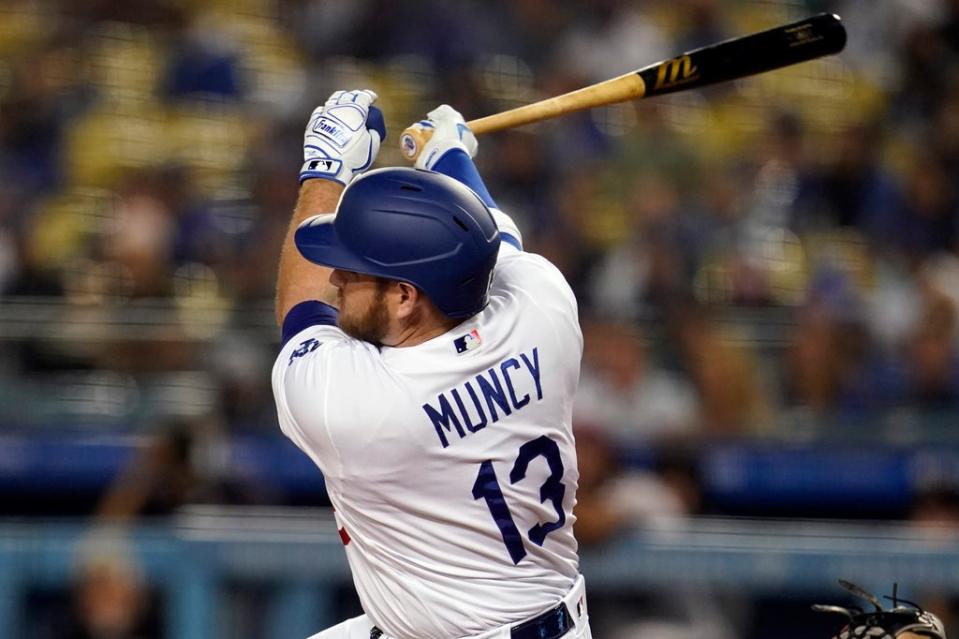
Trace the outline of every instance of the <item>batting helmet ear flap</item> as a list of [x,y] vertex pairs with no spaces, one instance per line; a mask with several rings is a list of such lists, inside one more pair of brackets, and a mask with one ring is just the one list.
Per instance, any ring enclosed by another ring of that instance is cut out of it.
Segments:
[[442,312],[451,317],[466,318],[482,310],[487,304],[492,272],[498,254],[500,235],[490,210],[477,194],[461,183],[443,174],[409,168],[389,168],[369,172],[353,181],[344,192],[334,216],[321,216],[305,221],[295,232],[295,242],[302,255],[310,261],[335,268],[409,282],[425,293]]

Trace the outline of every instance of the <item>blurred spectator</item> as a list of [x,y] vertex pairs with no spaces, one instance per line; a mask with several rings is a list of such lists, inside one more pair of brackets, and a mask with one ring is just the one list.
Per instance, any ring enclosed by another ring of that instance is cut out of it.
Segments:
[[955,186],[959,172],[959,83],[955,83],[942,101],[938,103],[936,113],[930,123],[931,130],[935,132],[930,141],[936,157],[941,161],[951,182],[950,187],[954,194]]
[[19,269],[17,249],[13,235],[6,229],[0,226],[0,295],[7,291],[8,283],[16,277]]
[[703,432],[715,435],[735,435],[754,434],[769,427],[771,404],[760,363],[745,340],[728,332],[702,308],[691,305],[674,308],[668,318],[676,333],[684,367],[697,390]]
[[719,268],[718,276],[710,271],[706,299],[749,305],[794,303],[802,284],[799,274],[801,254],[795,246],[799,242],[789,231],[791,216],[799,193],[801,181],[809,170],[805,146],[805,127],[802,117],[796,112],[783,110],[773,115],[767,124],[765,140],[756,148],[756,156],[720,169],[712,169],[709,173],[718,184],[709,184],[719,192],[708,201],[712,224],[721,235],[715,237],[709,247],[718,257],[711,266]]
[[[946,548],[954,547],[959,535],[959,488],[947,481],[940,483],[933,483],[922,488],[915,497],[909,518],[909,525],[923,537],[931,548],[941,547]],[[922,607],[935,613],[943,622],[946,628],[955,628],[959,621],[959,599],[949,593],[932,591],[918,584],[919,595],[918,602]]]
[[0,183],[9,183],[28,191],[52,190],[59,185],[61,176],[61,146],[65,122],[83,108],[89,98],[87,89],[83,87],[84,71],[82,60],[70,35],[65,32],[58,33],[54,30],[45,42],[21,57],[15,58],[9,70],[9,85],[0,97]]
[[107,490],[97,508],[96,517],[111,524],[130,523],[144,516],[165,516],[173,514],[183,505],[203,503],[252,504],[262,500],[262,495],[238,477],[232,477],[224,473],[223,444],[211,419],[183,420],[167,420],[159,426],[159,430],[138,453],[132,456]]
[[922,489],[916,497],[910,515],[911,525],[917,529],[944,532],[948,532],[950,537],[959,536],[959,489],[946,483],[930,485]]
[[876,410],[896,405],[903,395],[901,369],[873,344],[862,313],[861,304],[847,277],[841,273],[824,271],[815,280],[809,302],[800,309],[791,342],[785,355],[784,370],[786,400],[788,404],[805,408],[819,415],[837,414],[852,419],[874,414]]
[[785,369],[788,401],[811,409],[820,413],[836,407],[839,402],[843,384],[847,375],[848,360],[851,354],[842,332],[842,326],[823,308],[808,307],[800,316],[787,356]]
[[957,310],[949,298],[935,294],[925,301],[924,311],[911,337],[908,347],[908,369],[911,399],[924,409],[959,409],[959,336],[957,332]]
[[200,480],[194,467],[196,452],[194,427],[188,421],[166,425],[157,436],[132,459],[118,475],[98,506],[97,516],[113,522],[130,521],[144,515],[170,515],[179,507],[195,498]]
[[584,364],[574,406],[574,418],[580,423],[592,425],[618,445],[644,443],[663,438],[676,438],[697,432],[699,414],[694,388],[682,378],[654,365],[651,361],[644,338],[635,327],[605,322],[590,322],[585,325]]
[[896,180],[881,162],[883,131],[877,122],[850,127],[841,133],[830,157],[824,158],[823,165],[804,178],[796,203],[795,227],[801,231],[816,230],[833,227],[854,227],[882,246],[895,245],[897,238],[897,214],[902,204],[902,191]]
[[238,431],[266,432],[273,435],[275,426],[275,405],[270,391],[269,376],[272,364],[272,352],[261,348],[248,336],[241,334],[227,334],[217,341],[209,353],[210,367],[216,378],[216,384],[219,389],[219,405],[223,407],[224,417],[230,427]]
[[88,24],[111,21],[148,26],[160,30],[181,28],[183,23],[183,12],[179,3],[168,0],[138,0],[128,3],[118,3],[111,0],[89,0],[82,3],[64,3],[60,10],[67,16]]
[[944,166],[932,155],[916,157],[906,176],[905,197],[895,233],[894,245],[915,260],[939,251],[947,251],[959,247],[959,200],[957,196],[955,179],[948,175]]
[[[587,296],[597,311],[622,317],[634,317],[645,302],[661,306],[675,299],[684,297],[691,287],[693,246],[686,244],[680,211],[680,198],[675,184],[666,175],[648,174],[636,178],[625,185],[623,211],[608,211],[609,219],[606,224],[614,242],[592,271]],[[611,226],[618,221],[613,216],[619,214],[621,230]]]
[[682,30],[676,37],[676,51],[685,51],[719,42],[730,37],[723,22],[724,13],[719,0],[685,0],[677,4],[676,8],[680,14],[678,21]]
[[582,80],[578,86],[585,86],[629,71],[636,67],[636,61],[664,59],[673,53],[664,34],[639,4],[620,0],[602,0],[593,4],[590,11],[581,15],[581,19],[571,24],[571,28],[562,42],[559,51],[562,66],[571,69]]
[[943,298],[949,301],[954,309],[959,309],[959,253],[940,253],[927,258],[918,271],[917,278],[915,282],[917,297],[921,295],[928,300]]
[[698,492],[688,475],[681,480],[680,473],[673,472],[666,480],[653,473],[624,469],[619,455],[621,450],[613,440],[599,431],[583,426],[577,426],[575,434],[576,438],[577,462],[580,475],[577,492],[575,532],[578,542],[587,546],[617,539],[636,525],[674,522],[692,513],[698,506]]
[[539,77],[546,76],[546,68],[550,65],[559,66],[553,58],[556,54],[557,42],[554,35],[560,32],[567,33],[581,17],[574,6],[545,0],[518,0],[505,4],[506,13],[494,31],[496,35],[491,40],[498,46],[515,53],[522,60],[528,61]]
[[54,636],[66,639],[152,639],[162,637],[156,603],[131,547],[119,534],[100,537],[96,535],[81,550],[73,592],[73,611]]
[[208,99],[237,100],[241,98],[243,90],[236,45],[218,23],[214,15],[204,16],[200,15],[183,32],[173,51],[164,85],[164,95],[172,100],[193,99]]
[[120,188],[112,226],[104,236],[100,248],[103,258],[111,264],[111,268],[123,274],[122,284],[126,290],[112,290],[113,295],[139,297],[162,297],[171,294],[172,259],[175,234],[175,212],[171,209],[156,175],[148,172],[129,174]]
[[[902,40],[900,53],[901,81],[894,103],[898,116],[908,124],[918,124],[932,115],[954,78],[952,70],[957,49],[955,41],[955,11],[953,7],[949,17],[938,25],[934,20],[924,20],[908,23],[909,27]],[[955,4],[950,0],[944,0],[941,5]]]

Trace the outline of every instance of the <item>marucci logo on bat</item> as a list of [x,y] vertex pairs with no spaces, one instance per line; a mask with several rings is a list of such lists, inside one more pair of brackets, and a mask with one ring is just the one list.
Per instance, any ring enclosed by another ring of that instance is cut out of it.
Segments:
[[817,42],[823,39],[823,35],[816,33],[811,24],[804,24],[786,30],[787,37],[790,39],[789,46],[792,47],[807,45]]
[[661,89],[668,88],[697,80],[700,78],[699,72],[698,68],[694,65],[689,55],[682,55],[682,56],[665,61],[659,64],[656,81],[653,89]]

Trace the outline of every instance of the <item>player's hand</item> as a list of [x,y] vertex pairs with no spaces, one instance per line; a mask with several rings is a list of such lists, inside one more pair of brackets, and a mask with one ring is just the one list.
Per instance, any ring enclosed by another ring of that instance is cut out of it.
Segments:
[[448,152],[454,149],[464,150],[471,158],[475,156],[478,144],[476,138],[465,122],[461,114],[450,106],[444,104],[429,112],[426,119],[415,124],[411,127],[430,131],[431,136],[425,144],[417,157],[414,165],[418,168],[431,170],[440,159]]
[[299,176],[300,183],[315,178],[335,181],[346,186],[357,175],[368,169],[374,162],[386,133],[382,112],[373,105],[378,96],[371,90],[336,91],[324,104],[313,111],[306,128],[304,138],[304,161]]

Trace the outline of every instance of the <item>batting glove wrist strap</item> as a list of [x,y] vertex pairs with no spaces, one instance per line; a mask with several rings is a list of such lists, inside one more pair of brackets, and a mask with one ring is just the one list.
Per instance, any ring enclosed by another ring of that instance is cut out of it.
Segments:
[[433,170],[436,164],[449,152],[455,149],[463,150],[471,159],[476,155],[478,145],[474,135],[466,124],[461,114],[448,105],[441,105],[427,114],[427,119],[419,122],[413,126],[431,130],[432,134],[429,140],[424,146],[415,163],[416,168]]
[[304,161],[299,176],[300,182],[310,179],[326,179],[346,185],[373,164],[386,133],[382,112],[371,104],[378,98],[374,92],[367,90],[349,91],[336,91],[324,104],[313,111],[304,134]]

